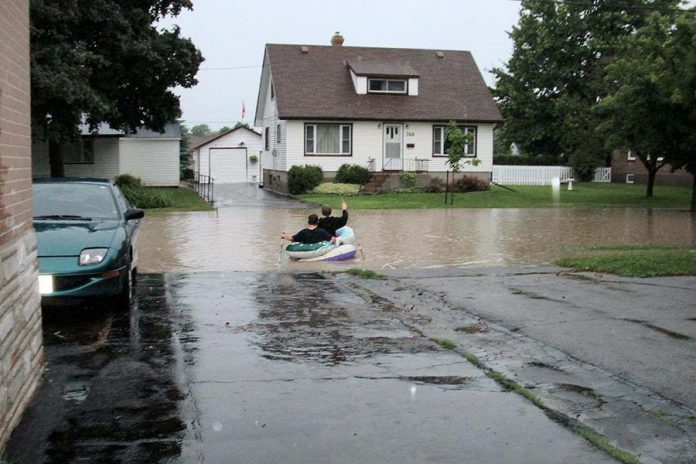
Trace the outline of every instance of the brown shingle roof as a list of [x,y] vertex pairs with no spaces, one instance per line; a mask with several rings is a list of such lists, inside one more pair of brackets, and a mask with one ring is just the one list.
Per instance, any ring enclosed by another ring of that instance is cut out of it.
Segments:
[[356,60],[347,60],[347,65],[353,70],[356,75],[378,77],[382,76],[395,77],[418,77],[419,73],[407,62],[366,61],[360,57]]
[[[444,57],[438,58],[436,50],[322,46],[307,46],[308,52],[302,53],[299,45],[267,44],[266,51],[273,79],[279,118],[284,119],[307,119],[404,120],[498,122],[502,120],[500,113],[470,53],[465,51],[443,51]],[[406,69],[405,64],[419,75],[419,96],[373,94],[359,95],[355,92],[347,63],[355,64],[360,62],[371,64],[383,63],[387,66],[401,66],[401,70]]]

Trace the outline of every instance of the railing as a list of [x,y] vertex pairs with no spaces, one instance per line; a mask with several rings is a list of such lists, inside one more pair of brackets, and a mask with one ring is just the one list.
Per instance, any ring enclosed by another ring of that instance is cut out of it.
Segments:
[[554,177],[560,178],[562,182],[575,177],[573,168],[561,166],[528,166],[506,165],[494,165],[492,173],[492,182],[503,185],[550,185]]
[[593,177],[592,182],[611,182],[611,167],[604,167],[595,169]]
[[403,171],[403,158],[385,158],[383,165],[383,171]]
[[408,159],[404,160],[403,171],[419,172],[428,172],[429,166],[429,159],[420,159],[416,158],[414,159]]
[[376,168],[376,163],[375,158],[368,158],[367,165],[368,172],[375,172]]
[[199,172],[194,172],[193,187],[196,192],[207,202],[212,204],[214,200],[214,178],[207,175],[200,174]]

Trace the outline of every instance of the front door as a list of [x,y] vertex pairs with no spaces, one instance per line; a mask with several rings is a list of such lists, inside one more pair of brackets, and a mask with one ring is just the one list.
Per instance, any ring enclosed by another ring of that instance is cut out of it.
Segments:
[[388,171],[401,171],[403,168],[403,128],[401,124],[384,124],[384,143],[383,170]]

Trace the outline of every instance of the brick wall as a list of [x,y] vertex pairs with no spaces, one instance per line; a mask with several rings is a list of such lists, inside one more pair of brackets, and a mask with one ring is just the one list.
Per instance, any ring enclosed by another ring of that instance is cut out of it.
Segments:
[[31,223],[32,214],[31,193],[29,34],[28,0],[0,0],[0,451],[32,396],[40,380],[43,363],[41,316],[37,279],[36,243]]
[[[648,179],[648,171],[640,160],[636,157],[629,159],[626,150],[613,150],[611,160],[612,182],[621,183],[626,183],[626,176],[631,173],[634,179],[634,183],[641,184],[646,184]],[[682,169],[678,169],[673,172],[670,165],[664,165],[657,173],[655,180],[656,185],[680,186],[691,187],[693,184],[693,175]]]

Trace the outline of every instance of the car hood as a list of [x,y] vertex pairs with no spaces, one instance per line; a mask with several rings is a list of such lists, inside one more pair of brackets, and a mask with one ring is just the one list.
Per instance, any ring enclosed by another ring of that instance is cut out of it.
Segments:
[[38,257],[78,256],[84,248],[106,248],[110,247],[116,231],[120,226],[119,221],[89,221],[85,222],[71,221],[35,221],[34,226],[37,235]]

